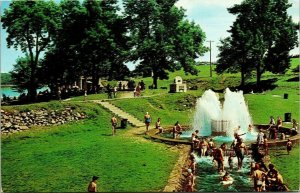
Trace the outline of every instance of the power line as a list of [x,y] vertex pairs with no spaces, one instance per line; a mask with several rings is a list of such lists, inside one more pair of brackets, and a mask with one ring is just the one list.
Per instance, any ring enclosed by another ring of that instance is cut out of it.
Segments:
[[205,41],[210,43],[210,77],[212,77],[212,71],[211,58],[211,43],[215,41],[208,40],[210,41]]

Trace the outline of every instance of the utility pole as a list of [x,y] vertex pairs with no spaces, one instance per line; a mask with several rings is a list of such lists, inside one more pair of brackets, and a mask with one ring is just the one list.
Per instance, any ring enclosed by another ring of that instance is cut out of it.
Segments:
[[210,77],[212,77],[212,70],[211,57],[211,43],[215,41],[208,40],[210,41],[206,41],[210,43]]

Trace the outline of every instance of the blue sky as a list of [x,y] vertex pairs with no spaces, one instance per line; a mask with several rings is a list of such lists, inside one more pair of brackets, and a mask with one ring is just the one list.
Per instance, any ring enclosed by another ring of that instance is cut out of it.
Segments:
[[[242,0],[179,0],[176,4],[176,6],[186,8],[186,15],[189,20],[193,20],[196,23],[200,25],[203,30],[206,34],[207,40],[215,41],[212,44],[212,61],[216,61],[216,57],[218,53],[217,46],[219,44],[219,40],[228,36],[230,34],[227,32],[235,19],[235,17],[227,12],[227,8],[232,6],[235,4],[242,2]],[[21,51],[10,48],[8,49],[6,45],[6,39],[7,35],[6,31],[1,28],[1,72],[7,72],[11,71],[15,62],[18,57],[25,56]],[[292,16],[294,22],[299,22],[299,0],[289,0],[289,3],[292,3],[292,7],[288,9],[288,13]],[[0,1],[1,11],[1,15],[3,14],[3,10],[9,6],[10,1]],[[204,55],[205,56],[199,57],[200,61],[209,61],[209,52]],[[290,54],[299,54],[299,47],[292,50]],[[128,67],[132,70],[134,68],[134,64],[130,63]],[[209,42],[205,42],[206,45],[209,46]]]

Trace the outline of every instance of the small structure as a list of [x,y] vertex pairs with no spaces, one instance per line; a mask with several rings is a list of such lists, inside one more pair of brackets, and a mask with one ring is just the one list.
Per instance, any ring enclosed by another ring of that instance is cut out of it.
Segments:
[[180,76],[176,76],[174,80],[174,83],[170,84],[170,93],[182,92],[186,92],[187,90],[187,86],[185,82],[183,82],[182,78]]
[[228,120],[212,120],[211,123],[212,136],[226,136],[226,131],[229,130],[231,122]]

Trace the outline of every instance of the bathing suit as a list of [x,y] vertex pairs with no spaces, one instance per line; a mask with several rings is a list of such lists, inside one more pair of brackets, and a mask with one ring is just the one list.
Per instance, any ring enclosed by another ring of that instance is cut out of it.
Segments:
[[150,117],[146,117],[145,119],[145,123],[150,123],[151,122],[151,118]]

